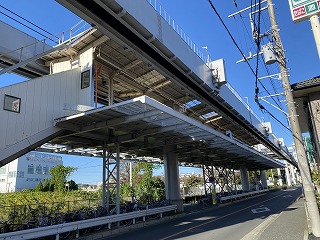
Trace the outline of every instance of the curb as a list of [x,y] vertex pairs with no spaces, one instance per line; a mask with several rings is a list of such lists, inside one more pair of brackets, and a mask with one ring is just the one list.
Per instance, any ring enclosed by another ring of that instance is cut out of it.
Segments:
[[114,229],[109,230],[106,228],[102,230],[98,231],[94,233],[88,234],[85,236],[81,236],[76,239],[83,240],[96,240],[107,237],[113,236],[119,234],[128,232],[141,228],[154,225],[173,220],[174,219],[182,217],[186,215],[186,213],[180,213],[175,215],[171,216],[164,217],[160,219],[151,220],[134,224],[135,225],[117,227]]

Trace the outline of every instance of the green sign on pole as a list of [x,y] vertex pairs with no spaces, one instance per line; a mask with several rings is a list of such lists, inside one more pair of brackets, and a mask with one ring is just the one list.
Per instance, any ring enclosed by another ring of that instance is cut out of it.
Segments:
[[307,14],[313,13],[317,11],[318,9],[319,11],[318,4],[315,2],[311,3],[306,5],[306,10]]

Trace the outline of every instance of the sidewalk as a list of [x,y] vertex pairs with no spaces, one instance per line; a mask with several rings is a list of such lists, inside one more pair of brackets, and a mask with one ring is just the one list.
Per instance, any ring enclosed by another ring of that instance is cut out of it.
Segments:
[[[246,237],[253,239],[262,240],[275,240],[279,239],[284,240],[308,240],[308,229],[306,213],[305,208],[305,201],[302,197],[285,210],[278,214],[274,214],[270,216],[261,224],[249,233]],[[316,238],[309,238],[314,240],[318,238]]]

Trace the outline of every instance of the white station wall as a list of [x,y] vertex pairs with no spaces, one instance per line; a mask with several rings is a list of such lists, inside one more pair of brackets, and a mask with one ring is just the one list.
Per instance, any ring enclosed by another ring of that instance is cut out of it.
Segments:
[[93,50],[94,49],[90,48],[89,49],[82,53],[72,59],[54,63],[51,64],[51,71],[54,75],[54,73],[58,73],[64,71],[65,71],[76,68],[80,68],[82,72],[83,71],[90,70],[92,66],[93,58]]
[[3,107],[0,108],[0,131],[1,135],[0,140],[0,150],[5,148],[54,125],[54,119],[73,114],[75,113],[64,109],[64,104],[75,105],[84,105],[91,106],[92,100],[92,83],[89,88],[81,89],[81,71],[80,67],[67,71],[34,79],[6,87],[0,89],[0,106],[5,106],[4,105],[4,101],[5,95],[13,96],[21,99],[20,113],[13,112],[5,110]]

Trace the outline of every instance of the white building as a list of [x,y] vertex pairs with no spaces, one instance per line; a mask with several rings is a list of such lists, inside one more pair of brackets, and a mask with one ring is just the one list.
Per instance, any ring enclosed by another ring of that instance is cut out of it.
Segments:
[[51,180],[50,169],[59,165],[63,165],[62,157],[53,155],[36,152],[30,152],[13,161],[0,168],[0,193],[20,191],[24,189],[33,188],[37,186],[39,181],[42,181],[43,184],[47,178]]

